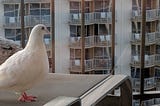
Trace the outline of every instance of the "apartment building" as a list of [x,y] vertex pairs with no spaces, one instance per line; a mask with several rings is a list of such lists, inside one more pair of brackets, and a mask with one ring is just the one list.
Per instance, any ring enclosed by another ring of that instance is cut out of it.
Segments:
[[[122,74],[131,75],[133,82],[133,92],[140,92],[140,54],[141,32],[141,0],[116,0],[116,8],[115,37],[115,74]],[[106,74],[110,73],[112,64],[111,53],[112,45],[111,47],[112,38],[111,40],[112,32],[111,34],[112,22],[112,0],[85,0],[85,74]],[[55,0],[55,56],[55,65],[56,73],[81,73],[81,34],[81,0]],[[160,35],[159,28],[160,24],[159,19],[160,14],[159,8],[160,0],[147,0],[147,6],[146,23],[145,58],[145,80],[144,89],[148,91],[149,90],[159,90],[160,66],[160,45],[159,47]],[[0,9],[1,10],[0,15],[0,21],[2,24],[0,27],[1,34],[7,38],[15,40],[16,42],[20,42],[21,31],[20,28],[20,0],[1,0]],[[26,41],[29,34],[34,25],[41,23],[46,25],[49,30],[51,25],[50,16],[50,0],[25,0],[25,25]],[[51,41],[49,36],[45,36],[45,40],[48,54],[51,59]],[[146,106],[154,104],[159,103],[159,99],[152,99],[145,102]],[[135,101],[135,106],[139,103],[139,101]]]
[[[100,1],[96,0],[94,1],[85,1],[85,73],[89,73],[104,74],[110,73],[111,67],[111,25],[112,17],[111,6],[111,2],[110,0]],[[81,25],[81,2],[79,1],[70,1],[70,18],[69,22],[70,30],[70,46],[69,44],[70,50],[70,73],[81,73]]]
[[[146,91],[151,90],[159,90],[159,76],[160,70],[159,63],[160,65],[159,58],[160,58],[159,49],[160,34],[159,29],[160,22],[159,21],[159,11],[160,13],[159,6],[159,0],[147,0],[146,3],[146,25],[145,44],[145,57],[144,55],[145,60],[144,64],[145,64],[144,86],[144,90]],[[131,18],[132,24],[131,45],[131,75],[133,79],[133,91],[138,92],[140,91],[140,87],[139,89],[140,83],[140,52],[141,34],[141,22],[142,15],[141,10],[142,12],[141,5],[141,0],[133,0],[132,5],[132,20]],[[158,101],[158,99],[153,99],[146,102],[150,105],[151,105]]]

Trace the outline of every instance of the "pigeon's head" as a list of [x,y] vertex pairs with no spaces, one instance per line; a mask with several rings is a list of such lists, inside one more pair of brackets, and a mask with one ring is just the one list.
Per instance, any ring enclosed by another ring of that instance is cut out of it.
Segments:
[[35,26],[32,30],[33,32],[39,34],[37,35],[42,35],[43,36],[45,34],[49,34],[50,33],[45,25],[41,24],[39,24]]

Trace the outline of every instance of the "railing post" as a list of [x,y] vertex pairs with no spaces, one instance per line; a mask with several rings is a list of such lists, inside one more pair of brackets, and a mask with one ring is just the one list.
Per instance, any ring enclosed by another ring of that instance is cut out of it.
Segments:
[[25,46],[25,34],[24,23],[25,25],[24,20],[24,0],[21,0],[21,47],[24,48]]
[[145,56],[144,58],[145,52],[145,40],[146,28],[145,30],[146,26],[146,0],[142,0],[142,16],[141,31],[141,35],[142,33],[141,38],[141,54],[140,52],[141,58],[141,68],[140,66],[141,70],[141,77],[139,78],[141,78],[140,93],[141,97],[140,98],[140,104],[144,103],[143,102],[144,90],[144,74],[145,68],[144,70],[145,64]]
[[81,73],[84,74],[85,72],[85,8],[84,10],[85,6],[85,0],[81,0]]
[[51,35],[52,43],[52,57],[51,61],[52,65],[52,72],[55,73],[55,13],[54,8],[55,10],[55,5],[54,0],[50,0],[51,2],[50,6],[51,4],[50,8],[51,6],[51,33],[52,37]]

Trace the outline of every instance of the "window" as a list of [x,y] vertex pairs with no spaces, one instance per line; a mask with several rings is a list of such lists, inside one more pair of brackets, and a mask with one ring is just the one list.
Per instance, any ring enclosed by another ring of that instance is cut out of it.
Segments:
[[42,4],[41,5],[41,15],[49,15],[50,13],[50,4],[48,3],[44,3]]
[[160,67],[155,67],[155,77],[160,78]]
[[131,77],[134,78],[140,78],[140,69],[138,68],[131,67]]
[[95,0],[95,12],[105,12],[109,11],[109,2],[111,2],[111,0]]
[[19,5],[17,4],[4,4],[4,16],[10,16],[11,17],[20,15],[18,13],[21,11],[19,10],[18,9]]
[[5,29],[5,34],[6,38],[11,39],[15,41],[20,41],[21,37],[21,34],[20,29]]
[[79,2],[73,2],[75,1],[71,2],[70,3],[70,13],[80,13],[81,4],[80,6],[81,3]]
[[40,4],[36,3],[34,3],[30,5],[30,15],[40,15]]

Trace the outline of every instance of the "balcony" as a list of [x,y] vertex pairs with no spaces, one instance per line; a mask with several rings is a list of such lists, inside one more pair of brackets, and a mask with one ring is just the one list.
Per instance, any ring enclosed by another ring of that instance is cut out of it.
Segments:
[[[91,13],[85,13],[85,23],[86,25],[90,24],[101,23],[111,23],[112,19],[112,12],[93,12]],[[69,23],[72,25],[72,24],[75,25],[73,24],[80,25],[81,23],[81,13],[70,13]]]
[[[50,15],[39,16],[38,14],[38,16],[34,15],[28,15],[24,17],[25,22],[25,26],[28,27],[32,27],[36,25],[37,24],[41,24],[39,23],[46,25],[46,26],[50,26],[51,22],[50,21]],[[20,17],[9,17],[5,16],[4,19],[4,27],[11,28],[15,28],[13,27],[20,28],[21,24]]]
[[[158,11],[160,10],[154,9],[150,10],[146,10],[146,21],[153,21],[158,19]],[[132,13],[132,20],[135,21],[141,21],[142,17],[141,11],[135,10],[133,10]]]
[[[146,33],[145,38],[145,45],[158,44],[160,39],[160,32],[153,32],[151,33]],[[132,33],[131,38],[131,43],[134,44],[140,44],[141,42],[141,34],[139,33]]]
[[[70,72],[76,72],[80,73],[81,71],[81,60],[80,59],[76,59],[74,60],[70,60]],[[89,60],[85,60],[85,72],[92,71],[93,67],[93,60],[91,59]]]
[[94,23],[111,23],[112,19],[112,12],[95,12],[94,15]]
[[[145,78],[144,81],[144,90],[147,90],[152,89],[156,87],[156,82],[155,77],[150,77],[152,78]],[[133,88],[134,89],[140,90],[140,78],[133,78],[132,82]]]
[[4,21],[4,27],[10,27],[11,28],[16,27],[20,27],[21,26],[20,17],[8,17],[6,16],[2,19],[4,19],[3,23]]
[[38,16],[34,15],[27,15],[29,16],[25,16],[25,26],[30,26],[28,27],[33,26],[35,26],[37,24],[43,24],[47,26],[50,26],[51,24],[50,19],[50,15],[45,15],[41,16],[37,15]]
[[[95,70],[110,70],[111,68],[111,59],[88,59],[90,60],[85,60],[85,72],[87,72]],[[76,72],[81,73],[81,60],[80,59],[76,59],[74,60],[70,60],[70,72]]]
[[[98,47],[111,46],[111,35],[101,35],[99,36],[91,36],[85,37],[85,48]],[[70,40],[70,45],[69,43],[70,48],[75,48],[80,49],[81,47],[81,37],[70,37],[69,42]]]
[[[69,41],[70,39],[70,45],[69,43],[70,48],[76,48],[80,49],[81,47],[81,37],[70,37]],[[85,37],[85,48],[89,48],[94,46],[94,36],[87,36],[89,37]]]
[[105,46],[111,46],[111,35],[98,35],[100,36],[95,36],[95,46],[98,47],[105,47],[103,46],[107,47]]
[[47,51],[51,50],[51,39],[44,39],[45,45]]
[[[160,54],[156,54],[152,55],[145,55],[145,68],[154,66],[160,64]],[[136,56],[132,56],[131,61],[131,65],[132,67],[136,67],[139,68],[140,66],[140,56],[134,55]]]
[[[35,3],[44,2],[47,3],[45,2],[49,3],[51,1],[49,0],[24,0],[25,3]],[[2,0],[2,3],[20,3],[22,1],[20,0]]]
[[[79,24],[80,26],[81,22],[81,13],[71,13],[69,17],[69,23],[74,25],[75,23],[76,25]],[[85,24],[89,24],[93,23],[93,13],[85,13]]]
[[112,66],[111,62],[112,63],[111,59],[94,59],[94,70],[111,70],[111,64]]
[[[156,101],[157,97],[156,99],[152,99],[146,100],[144,101],[144,105],[142,106],[157,106],[159,105],[153,105],[156,103],[157,104]],[[138,100],[133,100],[133,106],[140,106],[140,101]]]

